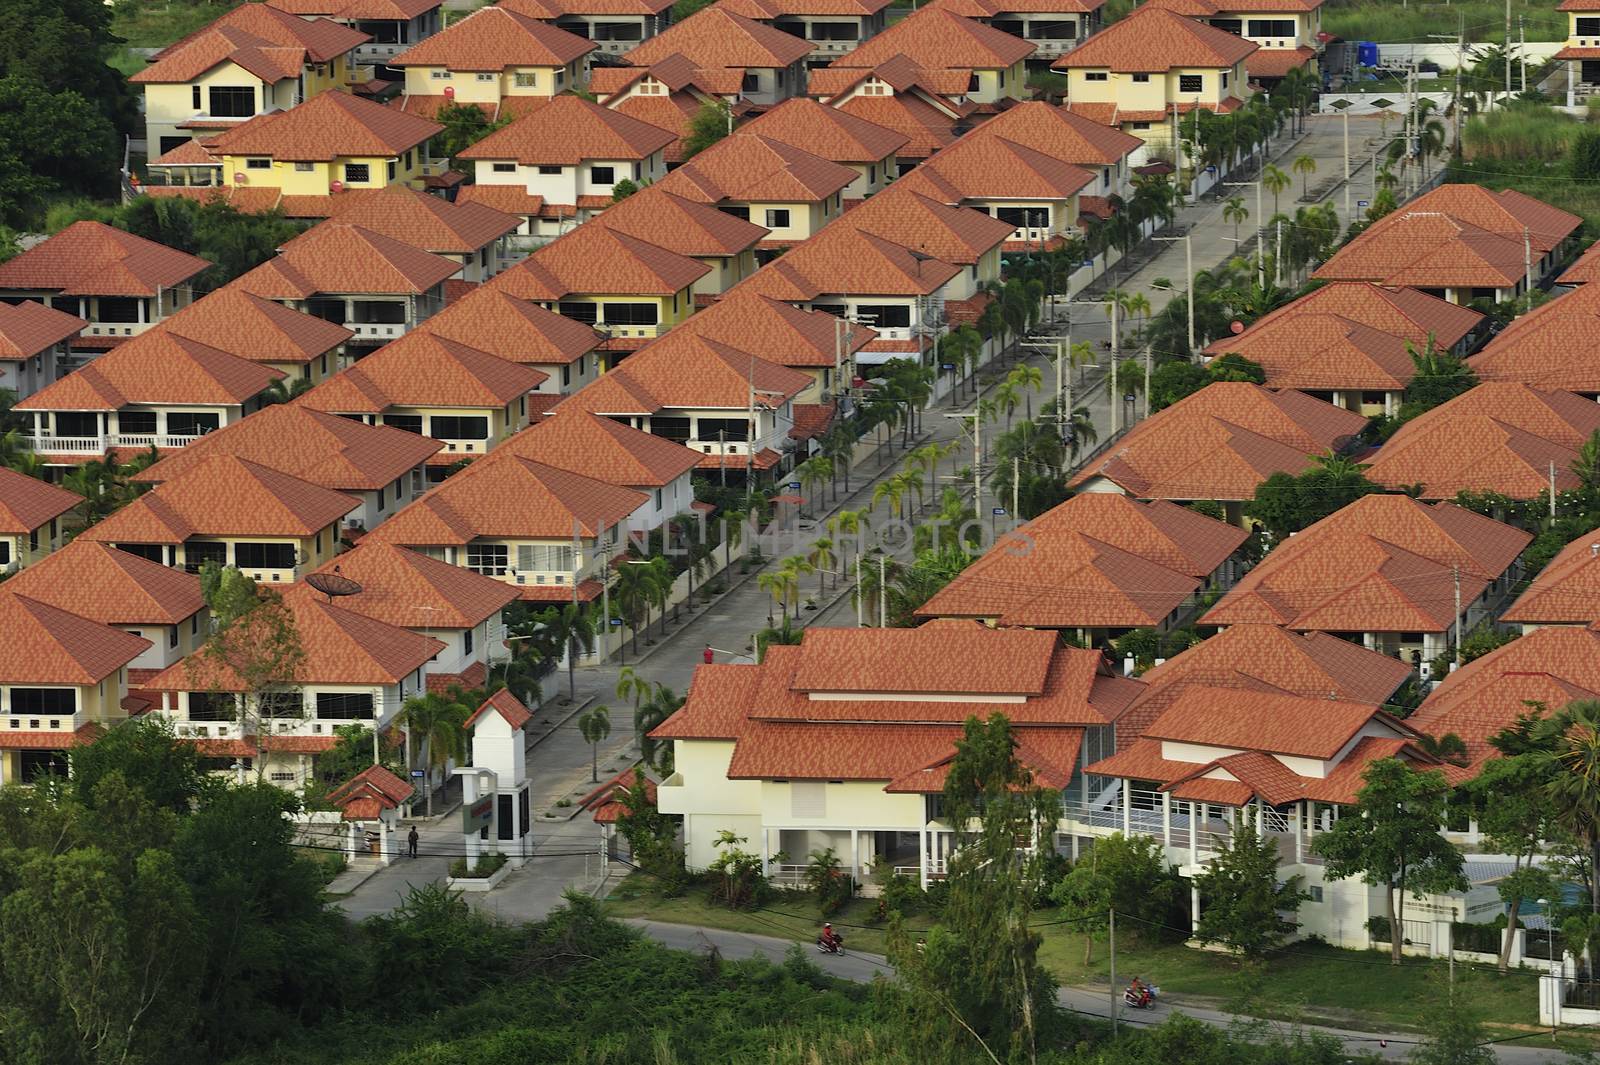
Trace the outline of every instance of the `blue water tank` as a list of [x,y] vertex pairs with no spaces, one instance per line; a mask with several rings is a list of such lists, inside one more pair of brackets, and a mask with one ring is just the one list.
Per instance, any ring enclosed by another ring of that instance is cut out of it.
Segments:
[[1378,65],[1379,57],[1379,51],[1377,43],[1364,41],[1357,43],[1357,57],[1359,65],[1363,67],[1374,67]]

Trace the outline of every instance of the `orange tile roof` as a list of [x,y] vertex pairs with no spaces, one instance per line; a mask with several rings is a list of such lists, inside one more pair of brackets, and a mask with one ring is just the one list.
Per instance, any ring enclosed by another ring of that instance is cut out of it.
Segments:
[[1588,247],[1557,279],[1557,285],[1583,285],[1600,278],[1600,242],[1596,242]]
[[636,767],[630,767],[608,781],[604,782],[578,802],[581,809],[592,811],[595,823],[608,824],[619,822],[626,814],[626,807],[617,796],[622,793],[632,789],[642,780],[646,801],[653,806],[657,800],[657,784]]
[[516,364],[430,332],[415,331],[381,348],[305,393],[297,402],[311,408],[336,413],[380,413],[393,406],[503,408],[535,388],[549,376],[535,367]]
[[1557,490],[1578,489],[1580,482],[1572,467],[1583,444],[1600,428],[1600,404],[1565,391],[1543,392],[1515,382],[1486,382],[1409,421],[1369,457],[1368,478],[1391,487],[1423,485],[1422,498],[1454,498],[1460,491],[1492,491],[1515,498],[1533,498],[1548,491],[1553,462]]
[[0,589],[0,631],[6,632],[6,639],[0,642],[0,676],[7,685],[47,684],[84,686],[97,684],[153,645],[149,641],[17,593]]
[[900,179],[896,186],[908,187],[942,202],[954,204],[973,199],[1031,199],[1054,200],[1069,199],[1096,181],[1096,173],[990,132],[988,121]]
[[238,288],[226,287],[204,296],[162,323],[163,330],[253,362],[275,364],[306,364],[338,348],[355,334],[341,325],[293,309]]
[[[668,407],[746,409],[752,380],[758,392],[778,393],[789,400],[813,384],[812,377],[702,336],[675,330],[632,355],[617,368],[575,393],[552,417],[561,417],[564,411],[574,409],[603,414],[628,413],[615,409],[618,387],[628,390],[623,394],[629,405],[645,404],[650,411]],[[607,384],[607,379],[620,374],[618,382]]]
[[308,537],[318,533],[359,506],[360,500],[235,456],[217,456],[156,487],[79,535],[90,540],[111,543],[176,544],[195,536],[251,536]]
[[907,144],[897,151],[897,158],[903,160],[924,159],[956,140],[955,127],[960,120],[947,115],[919,96],[896,95],[892,97],[874,97],[856,96],[836,105],[841,110],[908,136]]
[[441,0],[266,0],[268,6],[300,16],[317,15],[352,20],[408,20],[431,10],[441,7]]
[[1115,721],[1120,743],[1139,737],[1189,685],[1281,692],[1308,698],[1330,698],[1381,705],[1412,676],[1411,667],[1397,659],[1322,632],[1298,633],[1273,624],[1247,623],[1231,625],[1143,674],[1140,692]]
[[340,222],[361,227],[435,254],[473,255],[497,239],[517,229],[521,222],[519,218],[480,203],[452,201],[397,185],[350,199],[347,206],[338,206],[345,196],[329,197],[335,204],[335,216]]
[[1600,528],[1579,535],[1541,570],[1513,604],[1501,614],[1500,621],[1540,624],[1591,624],[1600,618]]
[[83,502],[83,498],[76,493],[5,467],[0,467],[0,535],[20,536],[47,525],[51,519],[61,516]]
[[1087,14],[1100,9],[1103,5],[1103,0],[934,0],[928,6],[936,6],[967,18],[988,20],[1008,14],[1029,13],[1062,13]]
[[920,617],[960,616],[998,619],[1000,623],[1055,628],[1133,627],[1159,624],[1182,603],[1248,538],[1243,530],[1164,501],[1141,503],[1115,493],[1079,494],[1018,529],[1017,539],[996,545],[916,611]]
[[878,337],[877,332],[864,324],[850,323],[848,330],[840,330],[835,317],[822,311],[807,311],[749,290],[717,301],[674,328],[676,332],[697,335],[759,357],[765,361],[794,368],[823,368],[835,366],[836,361],[849,362],[851,357]]
[[438,336],[517,364],[536,365],[569,365],[599,347],[603,337],[591,327],[498,290],[479,287],[419,325],[416,332]]
[[586,39],[502,6],[488,6],[472,12],[402,52],[390,61],[393,66],[437,66],[452,70],[498,72],[508,68],[536,66],[553,67],[566,66],[598,47]]
[[1006,69],[1033,54],[1035,46],[1010,34],[932,5],[919,10],[882,30],[833,63],[834,67],[849,68],[874,67],[896,56],[903,56],[917,66],[933,69]]
[[300,74],[306,64],[326,63],[370,39],[366,33],[327,19],[303,19],[262,4],[249,4],[238,7],[154,54],[149,66],[129,77],[134,84],[183,83],[193,81],[222,63],[231,61],[270,84]]
[[775,299],[802,302],[810,301],[825,293],[889,295],[925,295],[933,293],[962,271],[962,267],[934,258],[923,258],[902,245],[847,225],[829,228],[758,271],[733,291],[758,293]]
[[1245,62],[1247,76],[1251,79],[1282,78],[1294,69],[1304,69],[1317,59],[1318,53],[1315,49],[1303,45],[1292,49],[1272,48],[1260,48],[1248,57]]
[[460,264],[367,229],[331,219],[294,238],[280,250],[279,254],[230,284],[271,300],[302,299],[319,294],[420,294],[460,271]]
[[895,53],[876,63],[858,64],[846,62],[848,55],[829,66],[809,71],[807,89],[809,95],[823,98],[836,97],[853,89],[869,78],[885,82],[898,95],[918,91],[930,101],[954,114],[965,114],[978,105],[955,102],[957,98],[964,98],[970,85],[971,67],[924,66],[903,53]]
[[934,622],[915,629],[810,629],[805,634],[791,686],[799,691],[949,694],[1041,694],[1056,637],[1045,632],[996,630],[960,622]]
[[124,342],[80,369],[61,378],[15,405],[18,410],[115,410],[133,404],[241,405],[284,376],[281,372],[187,338],[159,326]]
[[892,155],[909,141],[907,135],[806,98],[795,97],[785,101],[741,127],[741,132],[785,143],[835,163],[874,164]]
[[1062,161],[1082,166],[1112,166],[1125,159],[1144,143],[1138,138],[1059,107],[1038,100],[1022,103],[986,120],[973,131],[976,136],[995,137],[1039,151]]
[[1587,284],[1538,307],[1514,320],[1468,361],[1468,365],[1484,382],[1518,382],[1539,389],[1563,389],[1583,393],[1600,393],[1600,287]]
[[19,572],[6,582],[6,590],[105,625],[178,624],[205,608],[198,577],[85,538],[79,538]]
[[810,44],[783,31],[734,13],[719,4],[713,4],[668,27],[627,52],[624,61],[635,66],[649,66],[672,55],[681,55],[700,68],[768,69],[785,68],[810,55]]
[[140,483],[159,483],[177,478],[218,455],[233,455],[335,491],[373,491],[386,487],[422,464],[443,446],[439,441],[391,427],[369,425],[322,412],[298,403],[266,407],[165,457],[134,477]]
[[566,94],[551,99],[546,105],[497,130],[458,154],[460,158],[473,160],[512,159],[524,165],[576,165],[584,160],[644,160],[676,139],[674,133],[577,96]]
[[511,436],[501,446],[503,450],[541,463],[638,490],[664,487],[696,467],[700,454],[682,445],[581,410],[575,409],[561,412]]
[[443,130],[442,125],[342,91],[330,90],[320,93],[285,111],[264,113],[221,133],[207,143],[213,155],[254,155],[294,161],[328,161],[341,157],[394,157],[416,147]]
[[67,295],[155,296],[160,290],[178,286],[212,265],[207,261],[91,220],[73,223],[41,243],[0,264],[0,289],[57,291]]
[[358,582],[362,590],[336,601],[340,607],[394,626],[422,630],[471,628],[496,615],[518,596],[516,588],[501,581],[367,536],[357,547],[325,563],[315,572],[339,575]]
[[721,0],[720,7],[759,21],[768,21],[788,16],[837,16],[856,17],[874,14],[889,6],[890,0]]
[[1278,545],[1199,621],[1205,625],[1226,625],[1254,621],[1284,624],[1295,629],[1343,632],[1444,631],[1454,620],[1453,570],[1459,570],[1462,602],[1470,602],[1507,569],[1531,540],[1532,535],[1449,503],[1424,504],[1405,495],[1370,495],[1357,500]]
[[78,335],[89,324],[82,319],[31,300],[15,304],[0,304],[0,361],[25,361],[54,345]]
[[1259,364],[1266,373],[1266,387],[1308,390],[1359,390],[1400,391],[1408,385],[1416,371],[1411,352],[1418,349],[1407,340],[1340,316],[1307,312],[1281,318],[1271,323],[1257,323],[1240,335],[1213,343],[1208,350],[1237,354]]
[[[390,518],[368,535],[379,542],[418,546],[461,545],[477,538],[570,541],[576,536],[592,538],[622,522],[649,500],[644,493],[498,451],[475,462]],[[568,585],[557,590],[570,595]]]
[[689,136],[693,119],[704,105],[704,101],[692,92],[676,91],[664,96],[652,96],[634,95],[618,100],[607,102],[607,106],[632,117],[674,133],[676,139],[663,150],[664,160],[670,165],[683,161],[683,139]]
[[1258,319],[1241,334],[1221,338],[1203,349],[1208,356],[1244,351],[1240,344],[1251,343],[1256,333],[1270,331],[1278,337],[1277,326],[1306,316],[1337,318],[1409,341],[1420,350],[1431,336],[1439,349],[1451,349],[1484,321],[1482,313],[1409,288],[1393,288],[1366,282],[1330,282]]
[[103,734],[103,727],[91,721],[74,732],[56,731],[10,731],[0,732],[0,750],[66,750],[93,742]]
[[1259,50],[1257,45],[1239,36],[1155,6],[1144,6],[1100,31],[1052,64],[1055,69],[1110,69],[1118,72],[1141,73],[1165,72],[1177,68],[1230,68],[1248,59]]
[[1326,760],[1331,759],[1366,725],[1382,712],[1369,703],[1194,685],[1186,687],[1167,710],[1142,733],[1145,738]]
[[817,202],[833,196],[857,178],[855,170],[768,137],[739,132],[718,141],[669,174],[656,186],[678,195],[705,203],[738,202]]
[[528,194],[523,186],[471,184],[460,188],[456,202],[464,204],[481,204],[503,213],[520,216],[539,215],[544,207],[544,197]]
[[397,808],[415,794],[414,787],[381,765],[373,765],[332,790],[326,797],[326,801],[340,809],[346,821],[373,820],[380,816],[380,811]]
[[221,169],[221,160],[212,155],[198,140],[187,140],[149,162],[149,166],[205,166]]
[[674,295],[711,271],[708,265],[653,244],[602,226],[582,225],[535,251],[530,257],[486,282],[484,287],[524,299],[551,302],[575,294]]
[[1245,382],[1216,382],[1134,426],[1106,458],[1080,471],[1069,483],[1075,487],[1102,476],[1139,498],[1240,500],[1253,498],[1256,487],[1274,472],[1300,473],[1311,465],[1312,456],[1343,446],[1364,426],[1366,418],[1294,391],[1276,392]]
[[486,699],[469,717],[464,724],[464,728],[471,728],[476,721],[488,711],[492,710],[500,716],[514,731],[523,728],[533,716],[521,701],[506,688],[501,688]]
[[[396,684],[419,669],[447,646],[441,641],[367,617],[329,602],[308,588],[296,586],[281,592],[305,652],[294,677],[299,684],[324,684],[379,685]],[[201,649],[148,680],[148,689],[170,691],[245,691],[248,685],[226,661]]]
[[901,188],[899,182],[852,209],[840,224],[829,228],[855,228],[950,263],[965,266],[975,264],[1013,233],[1014,227],[981,211],[947,205],[909,188]]
[[768,232],[764,227],[734,216],[703,202],[678,195],[659,185],[652,185],[614,205],[588,224],[600,225],[688,257],[729,257],[754,247]]

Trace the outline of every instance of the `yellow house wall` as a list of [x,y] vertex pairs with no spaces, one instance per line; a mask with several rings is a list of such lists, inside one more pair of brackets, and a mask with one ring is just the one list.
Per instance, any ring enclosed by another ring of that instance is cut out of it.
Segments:
[[732,741],[674,740],[675,774],[670,780],[682,780],[682,786],[665,784],[658,789],[658,804],[663,812],[681,814],[685,817],[685,858],[690,869],[703,869],[717,858],[718,853],[714,845],[718,832],[726,828],[748,839],[745,849],[758,848],[763,785],[757,781],[735,781],[727,779],[727,771],[734,749]]
[[789,782],[761,781],[761,817],[765,828],[776,829],[796,827],[846,829],[868,827],[885,830],[914,831],[924,826],[925,803],[921,795],[887,793],[883,790],[888,781],[849,781],[825,784],[825,807],[823,817],[794,817],[791,811],[792,786]]
[[732,257],[697,257],[697,260],[713,268],[710,272],[692,285],[693,294],[717,295],[723,293],[755,271],[754,250],[747,249]]
[[[246,186],[277,188],[287,195],[330,195],[332,182],[336,180],[350,188],[373,189],[386,187],[391,184],[414,185],[422,178],[422,149],[420,145],[411,151],[411,165],[406,167],[404,152],[397,160],[394,182],[388,179],[388,159],[371,157],[341,157],[331,162],[311,162],[309,170],[296,169],[298,164],[292,161],[273,159],[270,169],[247,169],[245,156],[224,156],[223,183],[229,186],[235,185],[235,175],[244,174]],[[346,167],[351,164],[364,164],[368,166],[369,181],[361,183],[348,180]]]
[[[604,322],[604,305],[611,303],[633,303],[654,302],[658,308],[658,324],[654,326],[621,325],[614,327],[613,334],[618,336],[641,337],[659,336],[693,312],[693,285],[670,297],[639,295],[606,294],[574,294],[567,296],[563,302],[588,302],[601,305],[599,321]],[[555,304],[546,302],[545,307],[552,310],[558,309]]]
[[[748,202],[749,219],[752,223],[769,228],[768,240],[805,240],[815,234],[836,212],[834,207],[837,197],[829,196],[825,205],[821,202],[809,202],[774,203]],[[789,210],[789,226],[767,226],[767,214],[768,210]]]
[[1004,97],[1019,99],[1027,99],[1026,78],[1023,60],[1003,70],[993,69],[976,71],[978,82],[977,91],[969,94],[969,98],[978,102],[991,102]]
[[[503,96],[553,96],[574,87],[581,87],[576,63],[564,67],[546,66],[509,67],[499,72],[454,71],[441,67],[407,67],[405,78],[406,93],[416,95],[442,95],[447,87],[453,89],[455,103],[497,103]],[[533,74],[536,82],[531,86],[518,86],[517,74]],[[562,73],[559,86],[556,77],[557,72]],[[480,79],[480,75],[487,75],[487,80]]]
[[[228,544],[228,558],[231,563],[236,557],[235,546],[239,543],[286,543],[295,545],[299,561],[296,568],[300,574],[308,572],[332,558],[338,552],[338,522],[323,529],[318,535],[302,538],[269,535],[228,537],[201,537],[204,541]],[[297,576],[294,569],[262,569],[243,567],[242,572],[263,583],[281,583],[291,581]],[[185,547],[180,545],[177,552],[179,565],[186,560]],[[353,513],[358,506],[352,506]]]
[[318,66],[310,65],[306,68],[304,78],[306,99],[328,89],[342,89],[349,80],[348,56],[341,55],[334,58],[330,63],[322,65],[320,75]]
[[[441,454],[466,457],[484,454],[511,432],[527,425],[525,406],[509,420],[506,408],[445,408],[394,406],[384,413],[428,418],[437,417],[488,417],[489,438],[484,441],[469,440],[447,441],[447,450]],[[431,422],[424,421],[425,433],[431,426]],[[519,411],[518,404],[514,400],[512,410]]]

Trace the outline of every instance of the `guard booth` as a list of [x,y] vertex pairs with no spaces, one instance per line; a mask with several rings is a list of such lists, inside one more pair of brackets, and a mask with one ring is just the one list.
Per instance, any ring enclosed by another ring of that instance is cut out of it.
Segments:
[[[609,872],[609,861],[619,857],[618,824],[627,809],[621,800],[621,794],[631,789],[642,779],[644,784],[646,799],[653,806],[657,799],[657,785],[637,767],[631,767],[597,787],[580,801],[580,807],[591,813],[600,830],[600,853]],[[633,855],[626,856],[631,860]]]
[[505,853],[512,867],[520,866],[531,852],[529,783],[526,771],[526,745],[525,726],[533,715],[508,689],[500,689],[483,702],[464,723],[471,738],[472,764],[454,770],[463,780],[463,831],[468,867],[474,866],[481,852]]
[[[402,806],[412,798],[416,789],[382,765],[372,765],[329,793],[328,802],[339,809],[347,830],[342,850],[348,862],[367,849],[385,866],[394,859],[397,845],[395,838]],[[363,843],[363,834],[371,843]]]

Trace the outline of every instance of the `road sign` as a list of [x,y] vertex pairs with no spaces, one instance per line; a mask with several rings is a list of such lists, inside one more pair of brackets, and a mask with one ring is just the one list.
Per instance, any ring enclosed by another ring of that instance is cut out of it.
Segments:
[[1370,205],[1368,200],[1357,200],[1357,206],[1362,208],[1366,208]]
[[492,824],[495,798],[492,794],[480,798],[469,807],[463,807],[463,833],[471,833],[478,832]]
[[622,624],[622,619],[618,618],[612,618],[608,621],[612,627],[620,627]]
[[947,362],[941,364],[941,369],[946,372],[956,370],[956,364]]
[[414,769],[410,771],[410,776],[413,778],[421,778],[425,776],[425,771],[418,769]]
[[790,491],[798,491],[802,490],[802,484],[798,481],[792,481],[794,482],[789,482],[787,486]]
[[1006,516],[1007,512],[1006,508],[1002,507],[994,507],[992,510],[992,516]]
[[1093,259],[1080,260],[1080,268],[1089,268],[1093,266]]

